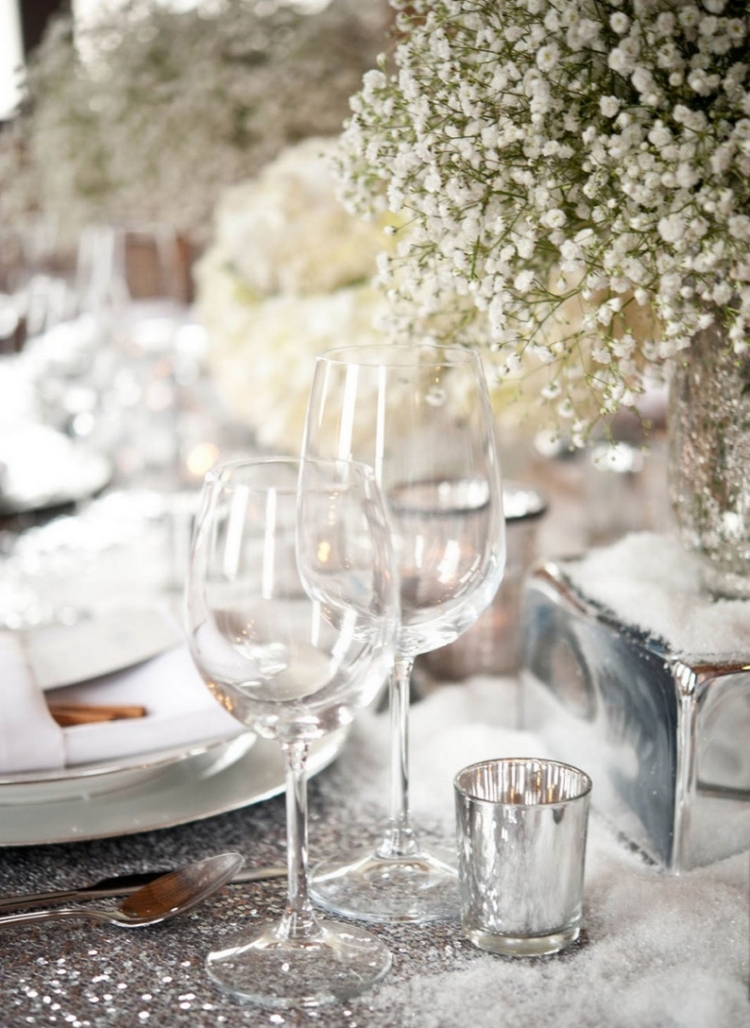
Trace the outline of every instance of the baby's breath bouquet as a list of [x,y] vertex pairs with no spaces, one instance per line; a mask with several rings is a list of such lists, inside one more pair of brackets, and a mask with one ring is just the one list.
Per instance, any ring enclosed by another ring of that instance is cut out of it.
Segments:
[[395,328],[411,334],[450,338],[484,348],[493,377],[523,385],[536,380],[541,398],[552,403],[569,437],[580,444],[598,417],[636,403],[647,377],[688,345],[695,332],[720,322],[728,348],[744,351],[750,324],[750,13],[742,0],[394,0],[396,11],[395,71],[370,70],[353,102],[339,177],[346,202],[362,213],[388,208],[406,223],[394,257],[381,260],[381,275],[393,302]]

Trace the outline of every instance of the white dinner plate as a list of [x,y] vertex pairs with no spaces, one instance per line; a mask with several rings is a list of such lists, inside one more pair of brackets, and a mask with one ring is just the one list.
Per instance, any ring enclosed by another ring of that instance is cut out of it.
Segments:
[[241,748],[245,753],[257,740],[251,732],[244,731],[229,738],[224,736],[152,751],[131,754],[106,761],[76,764],[62,768],[12,773],[0,775],[0,806],[43,801],[74,799],[100,792],[111,792],[162,771],[166,766],[185,760],[195,761],[199,756],[206,755],[208,759],[219,759],[232,742],[232,753],[238,757]]
[[[279,743],[254,737],[245,734],[164,765],[124,770],[118,774],[76,778],[76,795],[60,795],[60,780],[0,786],[0,846],[25,846],[90,840],[168,828],[235,810],[281,793],[285,786],[284,761]],[[318,773],[339,755],[348,733],[344,728],[311,744],[308,765],[309,777]]]

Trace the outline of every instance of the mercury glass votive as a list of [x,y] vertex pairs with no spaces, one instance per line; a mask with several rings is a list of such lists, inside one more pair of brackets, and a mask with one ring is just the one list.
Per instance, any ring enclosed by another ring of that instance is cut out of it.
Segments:
[[508,956],[538,956],[558,952],[578,939],[582,915],[584,865],[591,780],[582,770],[559,762],[527,758],[512,758],[484,761],[465,768],[454,778],[462,928],[468,938],[481,949]]

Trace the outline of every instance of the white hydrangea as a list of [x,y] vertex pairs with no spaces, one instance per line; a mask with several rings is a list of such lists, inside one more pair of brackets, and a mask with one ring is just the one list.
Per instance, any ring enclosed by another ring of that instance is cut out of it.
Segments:
[[266,165],[256,177],[227,189],[218,203],[215,215],[215,232],[227,261],[236,272],[246,290],[260,298],[280,293],[304,295],[324,293],[371,277],[383,245],[383,234],[370,223],[351,217],[337,200],[332,182],[331,163],[337,151],[336,142],[329,139],[312,138],[282,152],[277,159]]
[[586,0],[394,0],[399,36],[394,73],[369,82],[356,98],[344,135],[345,156],[340,168],[341,193],[353,211],[404,210],[404,226],[388,278],[392,333],[462,341],[483,348],[500,375],[518,376],[519,385],[539,381],[539,392],[582,438],[601,413],[636,400],[644,379],[685,346],[700,327],[723,318],[734,346],[750,321],[750,290],[737,287],[750,279],[750,16],[744,0],[619,0],[608,5]]
[[337,143],[328,139],[312,139],[285,150],[255,178],[228,189],[217,206],[213,241],[196,266],[196,310],[208,334],[207,364],[230,414],[239,422],[252,427],[259,445],[279,451],[298,453],[316,354],[332,347],[384,340],[376,324],[386,316],[385,297],[371,284],[380,260],[381,272],[386,273],[382,222],[365,222],[346,213],[338,201],[330,165]]

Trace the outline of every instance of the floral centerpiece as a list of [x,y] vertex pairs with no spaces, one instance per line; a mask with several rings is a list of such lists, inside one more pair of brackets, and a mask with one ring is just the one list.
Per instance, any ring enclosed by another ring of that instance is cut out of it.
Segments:
[[103,8],[95,21],[78,26],[70,15],[56,18],[31,60],[28,75],[28,97],[17,118],[0,129],[0,231],[20,225],[30,209],[56,218],[63,233],[74,238],[80,226],[103,220],[161,220],[199,245],[208,238],[213,210],[221,191],[229,184],[249,177],[287,146],[307,136],[338,133],[348,110],[348,99],[367,69],[374,67],[390,15],[384,1],[335,0],[304,9],[291,3],[256,3],[245,0],[201,0],[192,4],[165,4],[159,0],[130,0]]
[[739,0],[391,0],[398,13],[394,72],[368,71],[344,136],[345,155],[340,167],[342,192],[351,209],[366,213],[392,210],[406,224],[393,257],[380,266],[392,302],[394,331],[452,339],[483,347],[492,376],[528,388],[552,406],[566,436],[581,445],[600,416],[636,403],[647,376],[687,348],[693,335],[720,323],[722,346],[739,354],[746,349],[750,315],[750,14]]
[[196,310],[208,333],[208,366],[231,415],[252,429],[260,446],[294,453],[299,450],[316,354],[334,346],[383,341],[376,324],[385,306],[384,298],[371,282],[384,241],[383,227],[350,216],[338,202],[331,164],[338,145],[334,140],[312,138],[285,150],[254,178],[226,190],[216,210],[213,242],[196,266]]

